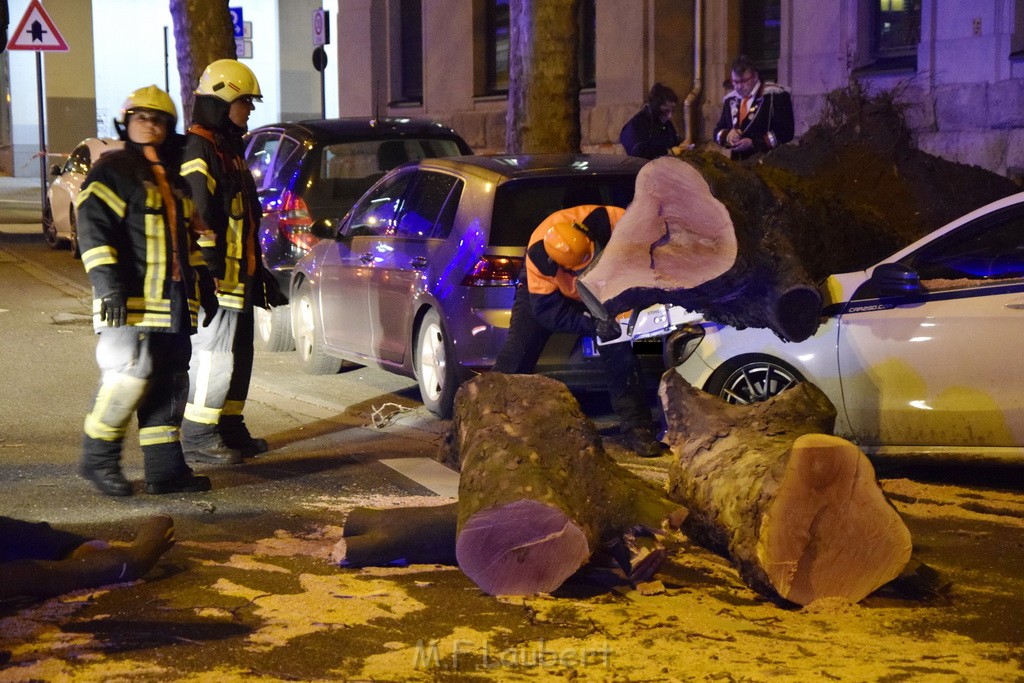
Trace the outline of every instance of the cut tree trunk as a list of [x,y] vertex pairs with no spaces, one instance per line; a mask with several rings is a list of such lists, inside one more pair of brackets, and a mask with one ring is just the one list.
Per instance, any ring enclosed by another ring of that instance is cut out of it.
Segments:
[[871,463],[853,443],[831,435],[836,409],[818,388],[806,381],[765,402],[738,407],[695,389],[672,370],[663,376],[660,393],[669,430],[665,437],[677,459],[670,468],[669,497],[687,506],[690,513],[683,528],[691,538],[729,557],[747,584],[764,595],[804,605],[824,597],[840,597],[856,602],[899,575],[909,561],[912,545],[909,531],[878,485]]
[[[564,384],[542,376],[512,375],[491,372],[465,383],[456,395],[452,445],[460,454],[459,520],[456,552],[460,569],[484,591],[494,595],[526,595],[555,590],[598,550],[631,545],[622,539],[637,533],[654,532],[679,524],[686,512],[663,496],[663,492],[616,464],[605,451],[595,428]],[[663,551],[655,551],[627,561],[626,573],[637,581],[653,572]]]
[[372,508],[355,508],[348,515],[344,525],[342,538],[333,548],[332,559],[343,566],[356,567],[419,564],[456,564],[455,549],[456,524],[458,513],[457,502],[445,505],[425,507],[380,509]]
[[656,304],[676,304],[704,314],[708,319],[737,327],[767,327],[789,341],[803,341],[818,328],[822,298],[783,231],[787,220],[786,204],[751,170],[719,156],[687,156],[687,160],[664,156],[645,165],[637,176],[634,199],[614,229],[610,242],[578,282],[590,309],[603,318],[603,312],[612,315]]

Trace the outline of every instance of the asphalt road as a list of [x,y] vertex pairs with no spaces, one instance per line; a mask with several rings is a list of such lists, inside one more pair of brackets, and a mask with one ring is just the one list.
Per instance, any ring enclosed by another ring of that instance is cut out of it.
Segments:
[[[746,588],[727,564],[691,545],[663,568],[660,588],[643,595],[600,567],[582,573],[552,597],[497,599],[484,595],[456,569],[430,566],[354,571],[327,562],[347,511],[356,506],[422,505],[449,501],[454,474],[406,477],[387,462],[428,462],[438,454],[447,425],[423,410],[413,380],[362,367],[322,378],[302,375],[292,354],[259,353],[246,417],[254,432],[269,439],[274,452],[238,467],[196,466],[214,480],[215,491],[204,494],[103,498],[75,474],[82,422],[95,390],[94,338],[88,319],[87,278],[69,252],[48,250],[35,227],[0,223],[0,514],[50,522],[92,536],[127,540],[143,516],[163,511],[175,517],[179,542],[145,580],[111,590],[87,591],[44,602],[0,602],[0,680],[724,680],[1023,680],[1024,500],[1020,467],[985,468],[935,463],[880,463],[884,487],[913,533],[916,557],[938,571],[949,590],[916,595],[892,587],[858,604],[795,610],[768,603]],[[608,442],[609,452],[623,463],[655,481],[663,479],[668,458],[642,462]],[[607,433],[611,424],[601,398],[583,395],[585,409]],[[140,482],[142,463],[136,446],[125,447],[125,474]]]

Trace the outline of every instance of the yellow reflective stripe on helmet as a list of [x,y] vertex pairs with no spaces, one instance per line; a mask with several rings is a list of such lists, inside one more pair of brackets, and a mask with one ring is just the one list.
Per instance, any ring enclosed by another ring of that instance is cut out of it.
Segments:
[[140,446],[155,445],[169,443],[174,443],[180,440],[180,431],[177,427],[170,425],[165,426],[139,428],[139,438]]
[[81,258],[86,272],[89,272],[92,268],[103,265],[111,265],[117,263],[117,249],[108,245],[102,245],[88,250],[81,254]]
[[211,196],[216,192],[217,183],[215,179],[211,174],[205,160],[198,158],[182,164],[180,175],[183,177],[193,173],[200,173],[206,176],[207,190]]
[[100,182],[94,181],[89,184],[79,195],[76,201],[76,206],[79,206],[90,197],[95,197],[105,204],[120,218],[124,218],[126,210],[126,202],[119,197],[111,188]]

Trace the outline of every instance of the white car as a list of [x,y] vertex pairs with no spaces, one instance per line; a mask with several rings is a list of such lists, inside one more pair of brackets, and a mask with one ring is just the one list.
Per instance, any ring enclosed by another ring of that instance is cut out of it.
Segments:
[[694,386],[737,404],[763,400],[802,380],[811,381],[824,391],[838,410],[836,433],[857,443],[868,453],[899,455],[939,454],[1009,458],[1024,457],[1024,192],[987,205],[939,229],[866,270],[829,276],[821,285],[824,303],[822,324],[814,336],[800,343],[783,342],[767,329],[737,329],[703,321],[680,347],[687,349],[677,371]]
[[75,201],[85,178],[93,162],[106,152],[123,148],[124,142],[110,138],[87,138],[75,147],[63,165],[55,164],[50,168],[50,174],[55,177],[48,188],[46,202],[43,208],[42,228],[45,241],[52,248],[58,248],[70,243],[73,254],[78,255]]

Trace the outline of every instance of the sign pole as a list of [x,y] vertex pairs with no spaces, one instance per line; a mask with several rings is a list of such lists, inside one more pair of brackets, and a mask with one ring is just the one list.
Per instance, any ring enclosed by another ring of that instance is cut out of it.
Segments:
[[41,205],[45,210],[47,194],[47,184],[46,179],[47,155],[45,129],[44,104],[41,51],[35,51],[35,59],[37,82],[37,104],[38,108],[40,163],[41,199],[42,203]]

